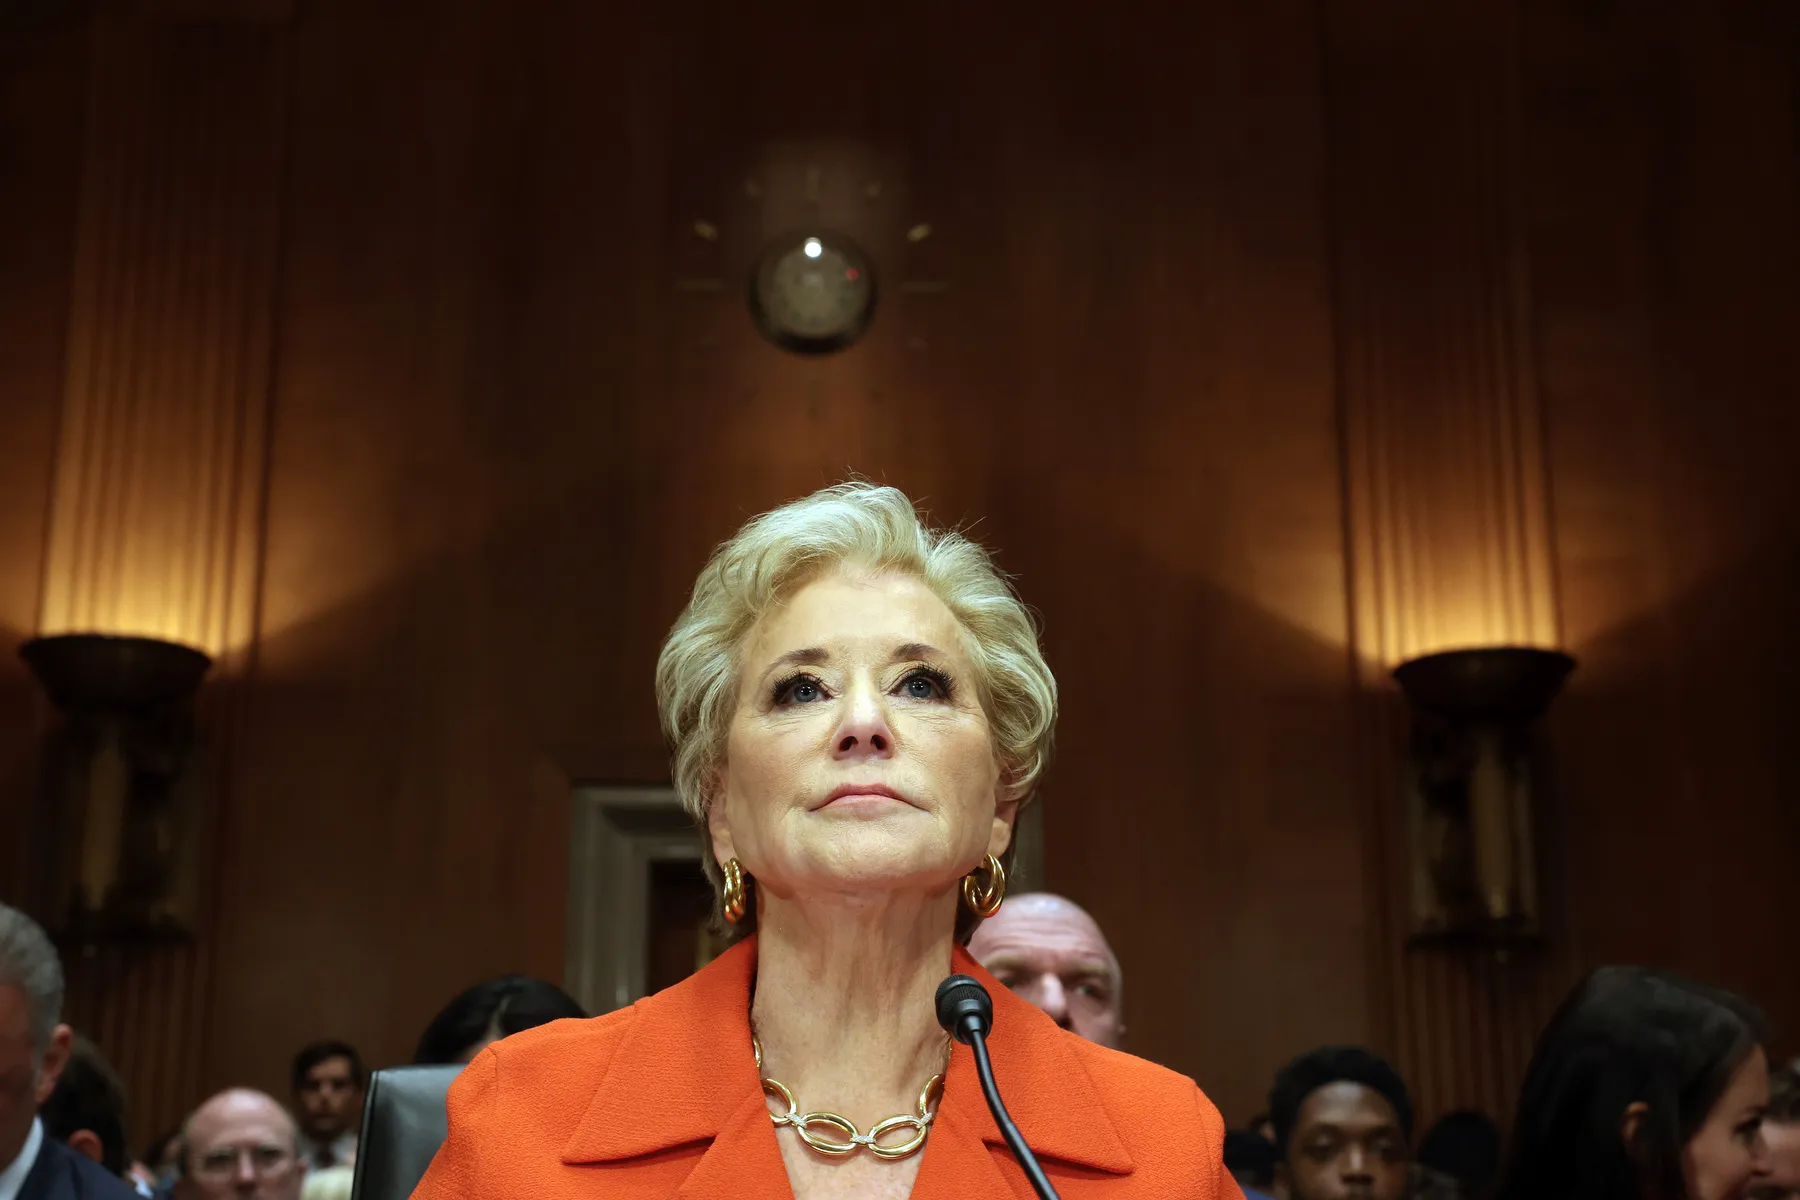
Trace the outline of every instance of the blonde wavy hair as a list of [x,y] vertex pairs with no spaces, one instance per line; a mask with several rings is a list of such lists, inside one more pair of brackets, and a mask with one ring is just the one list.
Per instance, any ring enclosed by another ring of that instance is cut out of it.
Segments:
[[[856,481],[830,487],[755,517],[716,550],[696,581],[690,600],[663,643],[656,674],[656,691],[663,728],[673,745],[673,784],[684,806],[705,831],[708,810],[738,699],[743,648],[760,618],[811,580],[834,570],[900,573],[919,579],[941,599],[965,632],[977,675],[976,688],[988,721],[1006,795],[1023,803],[1031,800],[1049,759],[1057,708],[1056,682],[1040,650],[1036,622],[983,547],[956,531],[929,528],[907,496],[895,488]],[[723,891],[719,866],[708,852],[702,857],[716,897]],[[976,924],[966,910],[959,916],[958,935],[965,940]],[[754,925],[754,909],[736,928],[745,933]],[[1012,847],[1001,857],[1010,867]]]

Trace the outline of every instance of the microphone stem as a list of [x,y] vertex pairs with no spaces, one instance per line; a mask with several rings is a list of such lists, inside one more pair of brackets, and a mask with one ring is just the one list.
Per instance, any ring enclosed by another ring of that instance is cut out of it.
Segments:
[[985,1042],[985,1035],[972,1020],[966,1028],[984,1096],[1003,1137],[1040,1200],[1061,1200],[1058,1194],[1045,1175],[1031,1150],[1007,1112],[995,1081],[990,1058]]

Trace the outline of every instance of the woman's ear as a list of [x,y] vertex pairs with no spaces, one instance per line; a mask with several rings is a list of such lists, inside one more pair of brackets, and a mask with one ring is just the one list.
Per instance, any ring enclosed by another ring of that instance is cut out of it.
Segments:
[[735,856],[735,846],[727,814],[725,769],[721,768],[713,777],[708,788],[706,807],[706,824],[715,859],[721,866]]
[[1010,798],[1003,792],[996,806],[990,837],[988,852],[996,857],[1001,856],[1012,841],[1015,824],[1022,800]]
[[1649,1114],[1649,1107],[1647,1103],[1639,1101],[1629,1104],[1621,1120],[1621,1137],[1628,1150],[1632,1147],[1643,1120]]

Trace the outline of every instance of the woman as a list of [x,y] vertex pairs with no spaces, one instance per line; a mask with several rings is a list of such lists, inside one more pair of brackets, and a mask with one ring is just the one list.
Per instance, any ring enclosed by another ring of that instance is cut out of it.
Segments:
[[491,1043],[518,1032],[565,1018],[581,1018],[587,1015],[577,1002],[553,984],[519,973],[484,981],[462,992],[434,1017],[417,1043],[414,1065],[441,1065],[466,1064]]
[[1002,902],[1013,821],[1046,765],[1056,694],[1029,615],[974,542],[923,527],[908,499],[894,489],[847,483],[760,516],[716,552],[664,645],[657,673],[658,704],[675,748],[674,784],[708,834],[721,913],[743,939],[697,975],[628,1009],[586,1022],[561,1022],[493,1045],[474,1060],[450,1093],[450,1137],[414,1196],[787,1199],[912,1197],[916,1200],[1032,1195],[986,1110],[968,1047],[951,1045],[935,1019],[934,990],[953,971],[980,978],[994,998],[993,1063],[1010,1112],[1065,1199],[1237,1197],[1222,1164],[1223,1122],[1189,1079],[1083,1041],[1001,987],[961,949],[976,923]]
[[1767,1062],[1760,1043],[1762,1019],[1748,1003],[1730,993],[1638,968],[1609,966],[1593,973],[1566,1001],[1541,1038],[1522,1089],[1514,1129],[1513,1153],[1502,1200],[1741,1200],[1764,1168],[1761,1122],[1768,1101]]

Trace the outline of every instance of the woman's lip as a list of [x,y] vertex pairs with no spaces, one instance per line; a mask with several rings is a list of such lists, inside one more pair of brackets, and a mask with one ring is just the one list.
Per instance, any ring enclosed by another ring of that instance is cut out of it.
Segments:
[[888,800],[904,803],[911,803],[901,793],[887,786],[878,784],[857,784],[853,785],[843,785],[833,790],[820,807],[828,807],[841,801]]

